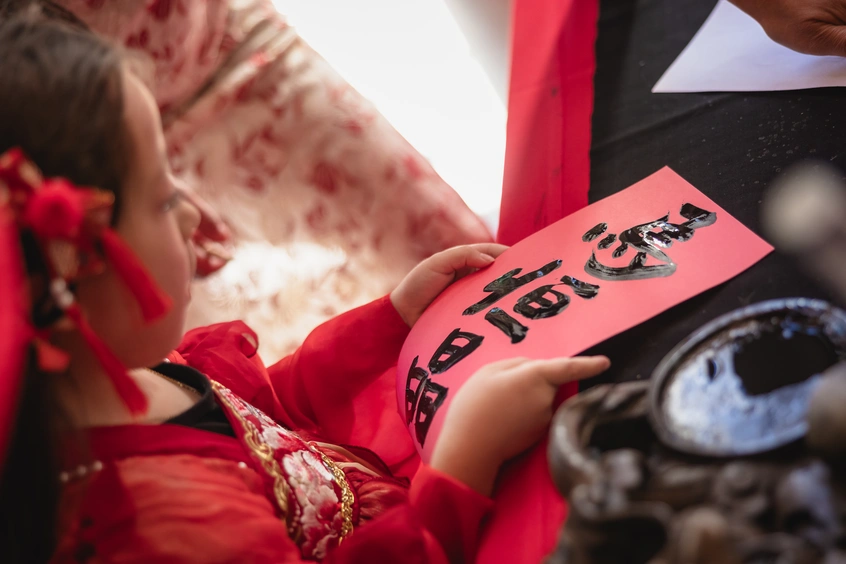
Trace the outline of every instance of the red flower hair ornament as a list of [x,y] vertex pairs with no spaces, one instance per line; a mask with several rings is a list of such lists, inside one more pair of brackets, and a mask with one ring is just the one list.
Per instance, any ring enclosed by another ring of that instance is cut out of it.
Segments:
[[49,344],[50,327],[37,329],[33,324],[28,279],[21,249],[21,234],[27,231],[36,243],[44,259],[49,279],[49,291],[55,305],[75,326],[103,366],[130,412],[135,415],[146,413],[147,399],[129,376],[125,367],[88,324],[70,288],[75,281],[103,271],[107,265],[115,271],[136,298],[145,321],[149,322],[163,316],[171,307],[171,300],[161,291],[133,252],[110,227],[114,197],[112,193],[93,188],[79,187],[62,178],[45,179],[19,148],[0,155],[0,298],[4,304],[0,312],[0,459],[7,448],[28,350],[34,343],[39,367],[47,372],[59,372],[67,368],[67,355]]

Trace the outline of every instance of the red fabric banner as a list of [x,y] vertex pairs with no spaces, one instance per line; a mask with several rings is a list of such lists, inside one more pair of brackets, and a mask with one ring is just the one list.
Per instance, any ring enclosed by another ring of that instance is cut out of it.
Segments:
[[590,170],[589,158],[595,62],[594,46],[597,32],[598,0],[514,0],[512,19],[512,54],[503,189],[498,241],[510,245],[587,205]]

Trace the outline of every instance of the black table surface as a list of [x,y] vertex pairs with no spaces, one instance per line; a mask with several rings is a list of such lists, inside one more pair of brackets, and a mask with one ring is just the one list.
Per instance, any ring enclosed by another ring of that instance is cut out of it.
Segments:
[[[833,88],[780,92],[684,94],[651,94],[651,88],[693,37],[715,5],[715,0],[601,0],[591,157],[590,203],[618,192],[667,165],[760,236],[759,206],[767,186],[793,163],[810,158],[827,161],[841,169],[846,158],[846,131],[843,108],[846,90]],[[717,316],[752,303],[775,298],[798,296],[832,299],[825,286],[806,275],[791,258],[773,253],[739,276],[587,351],[591,354],[607,354],[614,364],[608,372],[582,386],[648,378],[665,354],[696,329]]]

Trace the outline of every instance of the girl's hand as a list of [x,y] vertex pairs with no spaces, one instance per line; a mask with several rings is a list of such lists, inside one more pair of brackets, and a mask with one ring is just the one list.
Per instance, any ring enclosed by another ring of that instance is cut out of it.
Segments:
[[480,243],[456,247],[437,253],[423,261],[410,272],[390,295],[391,302],[405,322],[412,328],[423,312],[442,291],[455,281],[476,270],[490,266],[499,255],[506,250],[506,246],[493,243]]
[[539,440],[548,428],[552,415],[552,406],[558,387],[564,384],[598,375],[610,366],[610,361],[604,356],[545,359],[541,360],[519,358],[507,359],[484,366],[466,381],[452,402],[430,462],[431,466],[459,480],[483,495],[490,495],[498,470],[502,463],[527,449]]

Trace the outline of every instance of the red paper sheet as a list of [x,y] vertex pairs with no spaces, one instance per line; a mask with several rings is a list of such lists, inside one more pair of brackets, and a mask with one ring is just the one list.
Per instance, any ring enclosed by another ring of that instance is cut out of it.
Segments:
[[[462,279],[444,292],[417,322],[403,348],[398,365],[398,404],[413,436],[425,430],[424,445],[417,444],[425,461],[429,458],[450,403],[465,380],[479,368],[493,361],[516,356],[543,358],[574,355],[739,274],[769,253],[773,248],[667,167],[621,192],[574,213],[510,248],[489,268]],[[649,253],[636,273],[647,278],[631,280],[606,279],[606,274],[591,275],[587,264],[592,255],[607,268],[627,268],[639,253],[636,243],[615,259],[620,237],[633,227],[661,219],[668,214],[667,223],[640,231],[667,260],[659,260]],[[544,448],[539,448],[509,470],[497,495],[498,502],[510,497],[509,506],[532,505],[525,497],[527,476],[549,481]],[[511,279],[527,280],[540,270],[549,272],[516,288],[491,303],[486,285],[515,269]],[[526,329],[521,341],[494,326],[485,316],[497,307]],[[445,343],[465,346],[475,342],[477,348],[444,370],[452,355],[441,346],[456,328],[473,335]],[[599,287],[592,299],[577,296],[575,290],[561,281],[565,275]],[[514,309],[521,300],[528,303],[520,310],[532,314],[534,308],[552,316],[532,320]],[[592,241],[584,242],[583,235],[602,222],[608,228]],[[688,240],[674,240],[672,236],[687,228],[693,231]],[[606,248],[599,248],[599,243],[613,232],[617,240]],[[534,290],[550,284],[552,291],[530,298]],[[464,315],[466,310],[488,298],[489,303],[476,307],[478,313]],[[564,295],[569,301],[567,307],[552,315]],[[544,490],[532,480],[532,492]],[[417,370],[410,370],[416,357]]]

